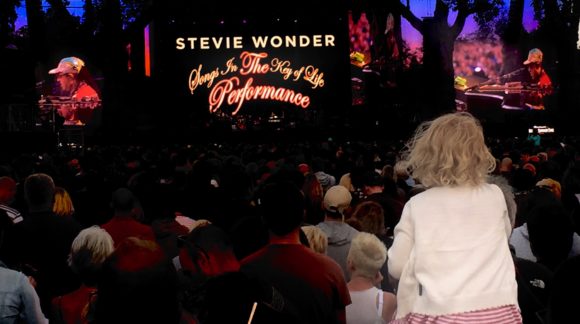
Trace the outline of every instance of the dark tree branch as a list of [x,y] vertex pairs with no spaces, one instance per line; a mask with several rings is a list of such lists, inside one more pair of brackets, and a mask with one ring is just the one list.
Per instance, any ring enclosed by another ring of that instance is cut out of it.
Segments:
[[437,0],[434,15],[435,19],[436,19],[441,22],[447,22],[448,14],[449,16],[449,5],[444,3],[443,0]]
[[423,31],[423,24],[422,20],[415,16],[408,7],[402,4],[401,2],[397,1],[400,12],[403,17],[418,31],[422,33]]
[[61,0],[47,0],[47,1],[51,7],[55,12],[56,17],[58,17],[61,19],[68,19],[73,17],[67,9],[63,1]]
[[464,27],[466,20],[470,13],[466,11],[459,11],[455,21],[452,27],[451,28],[451,32],[454,38],[457,38],[462,31]]
[[474,9],[469,7],[467,0],[459,0],[457,6],[458,13],[455,21],[451,28],[451,32],[454,38],[457,38],[464,28],[467,17],[472,14],[476,12]]

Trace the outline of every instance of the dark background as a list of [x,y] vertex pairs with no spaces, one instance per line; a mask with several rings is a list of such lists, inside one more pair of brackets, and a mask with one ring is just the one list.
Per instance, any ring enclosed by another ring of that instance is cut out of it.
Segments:
[[[463,18],[471,16],[481,25],[479,33],[483,39],[496,35],[503,44],[504,60],[503,73],[518,68],[530,48],[539,47],[545,52],[545,62],[557,91],[546,104],[546,109],[559,134],[577,134],[580,129],[576,124],[580,114],[580,51],[576,49],[579,8],[570,0],[542,0],[534,2],[534,10],[539,29],[529,32],[522,27],[524,0],[500,1],[436,0],[432,15],[428,17],[417,15],[402,1],[297,1],[273,4],[263,0],[234,4],[222,1],[190,2],[181,1],[85,0],[80,17],[71,14],[66,1],[46,1],[23,0],[29,25],[15,30],[16,7],[22,1],[3,1],[0,10],[0,74],[5,80],[0,88],[0,131],[8,138],[19,138],[15,133],[40,134],[43,139],[54,135],[34,125],[39,95],[50,91],[53,81],[48,72],[65,56],[82,57],[100,88],[103,104],[102,121],[86,139],[96,142],[183,142],[221,138],[239,140],[265,140],[276,134],[281,139],[316,136],[387,138],[407,138],[411,130],[422,121],[455,109],[453,81],[453,51],[455,42],[463,27]],[[312,103],[306,114],[284,104],[273,102],[250,102],[241,109],[249,116],[284,112],[284,129],[257,129],[254,134],[232,130],[232,120],[217,119],[207,113],[207,96],[200,92],[194,96],[188,94],[186,76],[197,62],[223,62],[225,57],[235,54],[224,51],[209,51],[199,54],[186,50],[175,53],[175,37],[227,35],[335,34],[338,46],[334,48],[269,50],[271,55],[292,60],[295,66],[307,61],[325,72],[325,88],[312,94]],[[380,77],[349,64],[348,15],[356,18],[364,13],[369,17],[377,17],[379,26],[388,12],[394,15],[396,38],[404,60],[410,60],[412,64],[402,64],[397,70],[395,90],[382,88]],[[423,36],[422,59],[414,62],[401,34],[401,21],[404,17]],[[522,117],[516,116],[511,119],[499,118],[503,123],[485,123],[486,133],[504,136],[522,135],[523,130],[509,122]],[[152,33],[152,77],[144,76],[144,29],[148,24]],[[364,89],[352,88],[352,77],[362,80]],[[364,104],[353,105],[353,97],[364,95]],[[449,19],[451,10],[457,12],[457,18]]]

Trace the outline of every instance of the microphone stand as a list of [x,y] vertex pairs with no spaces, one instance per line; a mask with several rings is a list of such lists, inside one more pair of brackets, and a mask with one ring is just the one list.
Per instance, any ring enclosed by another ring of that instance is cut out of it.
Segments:
[[464,91],[468,91],[474,89],[475,89],[481,86],[495,84],[500,82],[500,80],[510,78],[526,69],[525,67],[514,70],[514,71],[505,74],[493,79],[489,79],[485,81],[472,86],[465,89]]
[[526,69],[527,68],[524,67],[517,69],[511,72],[505,74],[499,77],[498,79],[504,79],[513,77],[513,76],[518,74]]

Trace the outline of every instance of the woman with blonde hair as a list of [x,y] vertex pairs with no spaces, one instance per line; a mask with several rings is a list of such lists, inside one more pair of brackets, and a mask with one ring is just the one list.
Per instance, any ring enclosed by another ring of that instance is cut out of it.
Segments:
[[105,261],[114,251],[114,243],[112,237],[103,229],[98,226],[92,226],[81,231],[74,240],[71,246],[69,258],[69,265],[72,269],[80,278],[83,283],[79,289],[68,294],[54,298],[52,302],[52,313],[51,322],[71,324],[76,323],[84,323],[90,315],[89,312],[91,305],[95,301],[97,293],[97,282],[99,278],[102,266]]
[[73,203],[71,197],[65,189],[61,187],[55,187],[54,198],[53,211],[56,215],[65,217],[69,217],[73,215],[75,211]]
[[314,251],[321,254],[326,254],[328,246],[328,239],[325,233],[321,229],[316,226],[310,225],[306,226],[302,226],[301,228],[305,235],[308,241],[310,248]]
[[398,281],[396,323],[518,323],[522,322],[517,299],[517,287],[514,265],[508,244],[511,226],[504,195],[498,186],[486,183],[486,176],[494,170],[496,161],[485,144],[482,128],[477,120],[468,113],[455,113],[444,115],[432,121],[422,124],[407,145],[407,149],[403,156],[402,165],[406,166],[412,177],[417,179],[428,189],[410,199],[405,206],[400,221],[394,230],[394,242],[388,253],[388,266],[390,275]]
[[[354,223],[359,225],[358,228],[354,226],[357,230],[368,233],[373,234],[383,242],[386,247],[391,247],[393,240],[392,236],[388,236],[385,226],[384,215],[384,209],[380,204],[374,201],[365,201],[358,204],[349,220],[348,224]],[[394,288],[389,280],[383,280],[380,285],[383,291],[393,292]],[[388,268],[385,262],[380,271],[380,272],[383,277],[388,278]]]
[[393,317],[396,306],[396,298],[394,294],[382,290],[375,287],[384,279],[380,271],[387,258],[387,250],[385,246],[375,235],[368,233],[359,233],[354,238],[351,244],[347,259],[347,268],[350,274],[350,280],[347,285],[351,298],[352,303],[346,307],[346,313],[347,323],[368,324],[377,324],[389,322]]

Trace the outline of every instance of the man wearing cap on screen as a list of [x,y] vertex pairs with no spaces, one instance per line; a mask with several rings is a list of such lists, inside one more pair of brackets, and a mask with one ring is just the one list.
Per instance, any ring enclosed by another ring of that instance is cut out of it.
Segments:
[[96,90],[87,83],[87,74],[84,68],[85,64],[82,60],[76,57],[66,57],[61,60],[56,68],[49,71],[49,74],[56,75],[56,79],[59,85],[62,95],[70,98],[70,100],[59,105],[57,109],[58,114],[65,119],[64,125],[84,125],[86,119],[82,115],[87,112],[91,111],[99,106],[100,102],[99,96]]
[[534,48],[529,51],[527,60],[523,62],[529,73],[529,84],[535,90],[528,93],[524,100],[527,107],[531,109],[542,110],[544,109],[544,105],[543,100],[544,96],[552,94],[552,82],[542,66],[543,54],[541,50],[537,48]]

